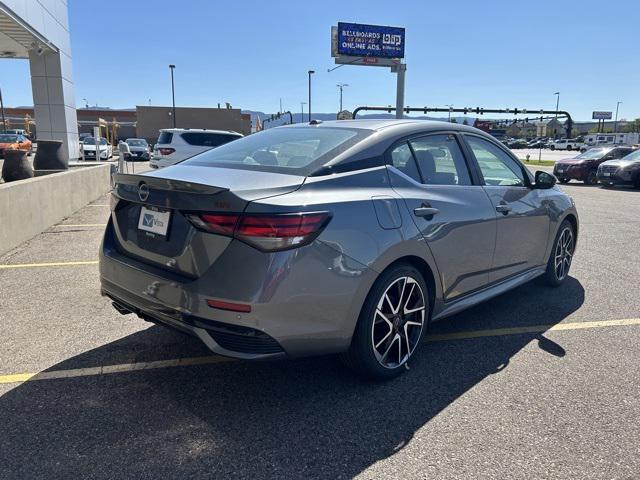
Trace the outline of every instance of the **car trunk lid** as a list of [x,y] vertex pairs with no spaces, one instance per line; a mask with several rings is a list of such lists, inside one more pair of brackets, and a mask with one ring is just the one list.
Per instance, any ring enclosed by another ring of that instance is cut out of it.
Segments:
[[[157,172],[151,172],[140,175],[116,174],[114,180],[112,215],[114,234],[118,251],[137,260],[192,278],[198,278],[209,268],[232,241],[230,237],[201,231],[194,227],[185,215],[196,212],[219,213],[242,213],[251,201],[291,192],[300,187],[306,177],[294,175],[225,168],[174,165]],[[156,212],[167,221],[166,234],[146,230],[140,215]]]

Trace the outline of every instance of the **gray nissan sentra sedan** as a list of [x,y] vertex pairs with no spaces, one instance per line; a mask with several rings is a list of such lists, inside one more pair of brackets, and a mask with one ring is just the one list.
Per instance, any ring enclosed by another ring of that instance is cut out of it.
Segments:
[[347,363],[361,374],[381,380],[402,373],[431,321],[439,320],[540,276],[551,286],[560,286],[568,276],[578,232],[578,216],[572,199],[555,186],[555,176],[540,171],[534,176],[494,138],[474,128],[439,122],[404,120],[355,120],[291,125],[254,134],[161,170],[139,175],[116,174],[110,216],[100,253],[101,289],[118,311],[195,335],[215,353],[243,359],[256,359],[342,353]]

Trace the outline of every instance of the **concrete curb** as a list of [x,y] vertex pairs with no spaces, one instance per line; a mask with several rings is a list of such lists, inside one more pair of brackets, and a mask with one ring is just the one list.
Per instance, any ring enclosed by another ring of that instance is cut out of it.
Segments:
[[111,164],[69,169],[65,171],[14,182],[0,184],[0,256],[57,223],[106,193],[110,190]]

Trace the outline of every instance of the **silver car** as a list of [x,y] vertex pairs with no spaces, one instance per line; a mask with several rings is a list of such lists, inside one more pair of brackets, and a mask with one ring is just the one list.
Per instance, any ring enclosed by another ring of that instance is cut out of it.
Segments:
[[112,210],[100,253],[101,289],[119,312],[187,332],[200,338],[214,353],[244,359],[259,359],[341,353],[349,365],[366,376],[384,380],[400,373],[417,349],[430,322],[437,321],[538,277],[557,287],[567,279],[578,235],[578,216],[572,199],[555,186],[555,177],[542,171],[533,176],[499,141],[475,128],[448,123],[405,120],[355,120],[292,125],[273,129],[242,138],[170,167],[140,175],[117,174],[112,195]]

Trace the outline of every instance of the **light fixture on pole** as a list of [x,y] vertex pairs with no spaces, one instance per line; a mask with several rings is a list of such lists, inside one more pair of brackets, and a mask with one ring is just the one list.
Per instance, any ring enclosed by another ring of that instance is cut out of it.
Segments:
[[174,77],[174,73],[175,65],[171,64],[169,67],[171,72],[171,76],[172,98],[172,111],[173,123],[173,127],[176,128],[176,117],[175,102],[175,98]]
[[616,106],[616,110],[614,124],[614,133],[617,133],[618,117],[619,105],[623,102],[619,101],[618,101]]
[[343,83],[344,84],[339,84],[335,85],[339,88],[340,94],[340,105],[339,112],[342,112],[343,110],[343,88],[349,86],[349,84]]
[[310,123],[311,121],[311,75],[315,73],[315,71],[313,70],[308,70],[308,118]]
[[6,124],[4,108],[2,96],[2,91],[0,87],[0,108],[2,120],[2,132],[6,134]]
[[[556,92],[553,94],[557,96],[556,103],[555,115],[554,134],[554,138],[557,138],[557,120],[558,116],[559,104],[560,92]],[[568,135],[570,136],[570,131]]]
[[451,113],[453,106],[453,104],[446,104],[448,105],[444,105],[449,108],[448,117],[448,121],[450,124],[451,120]]

